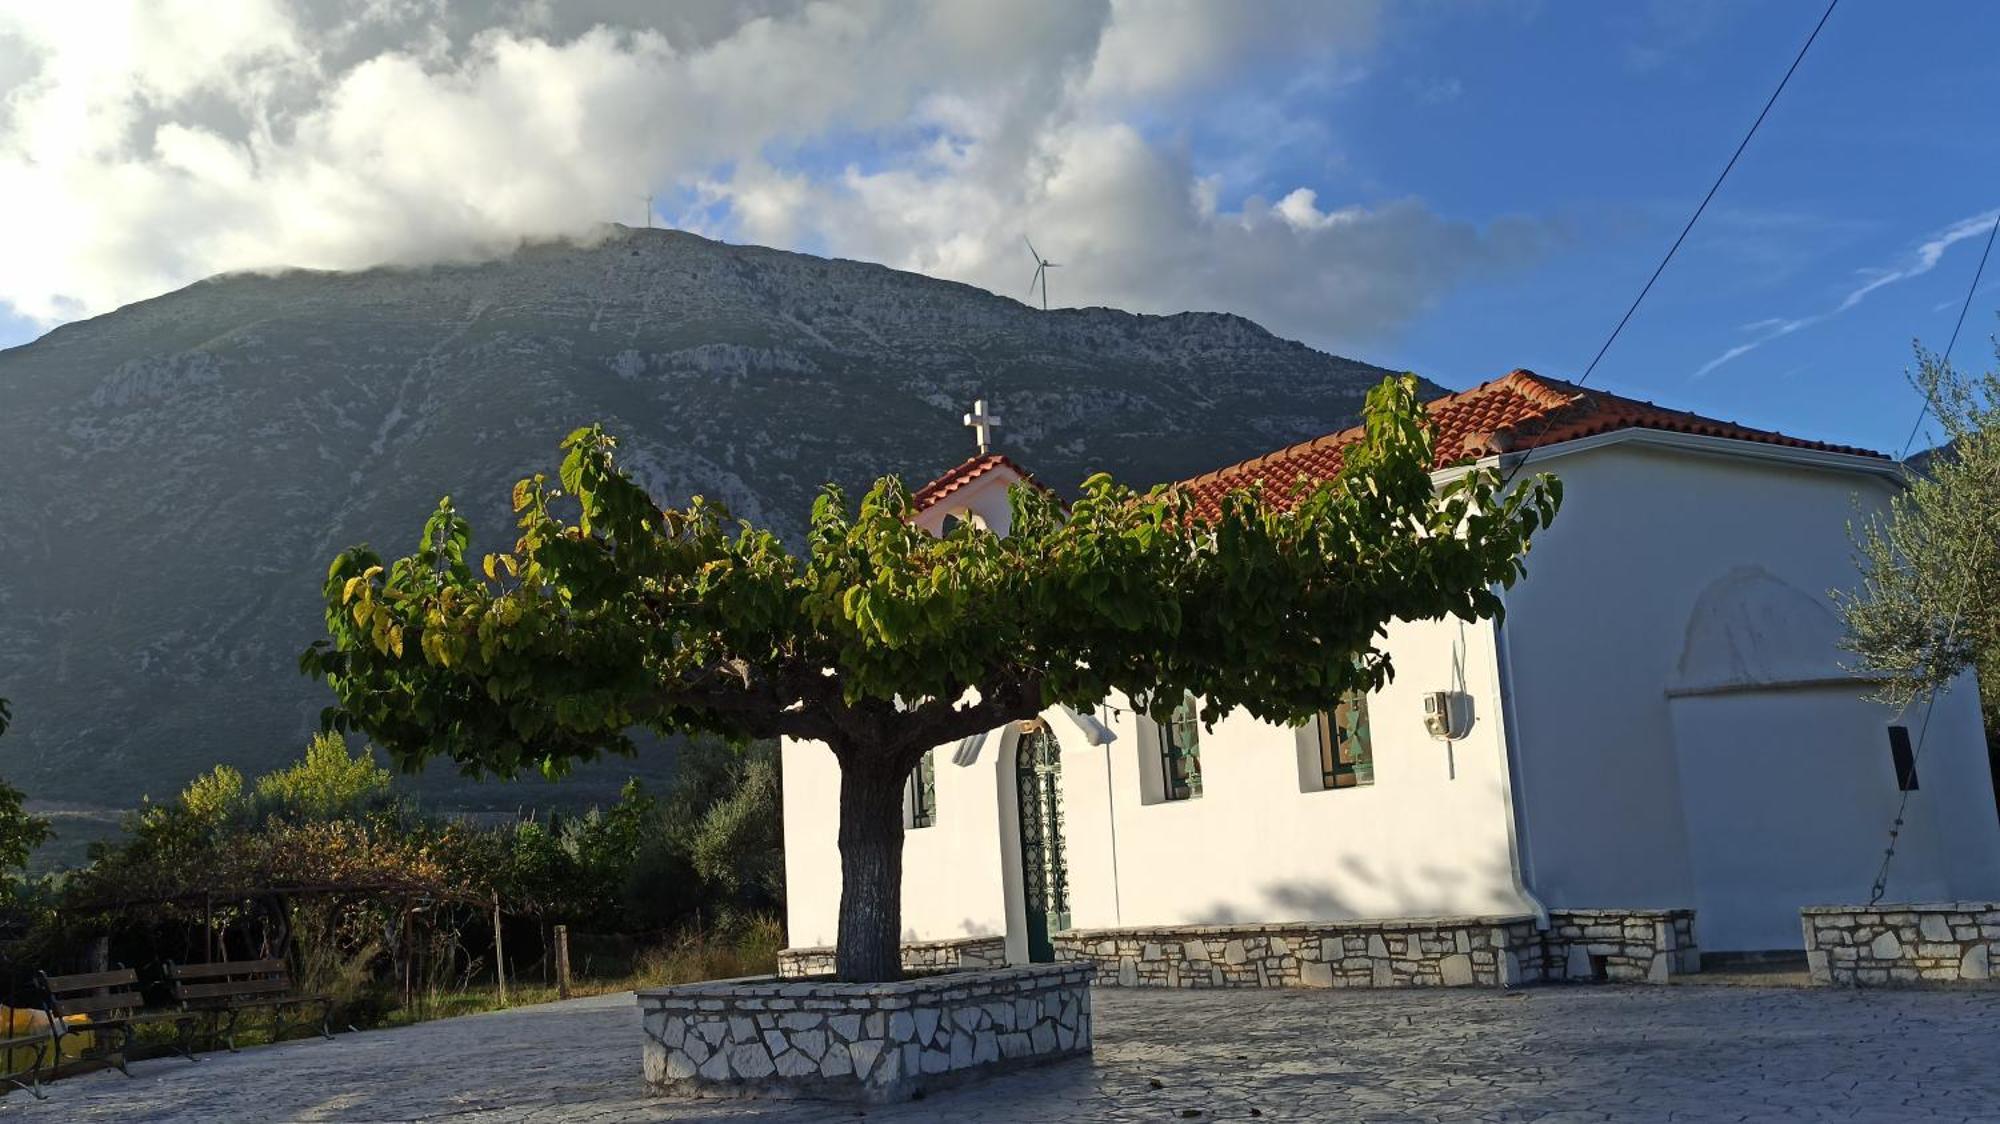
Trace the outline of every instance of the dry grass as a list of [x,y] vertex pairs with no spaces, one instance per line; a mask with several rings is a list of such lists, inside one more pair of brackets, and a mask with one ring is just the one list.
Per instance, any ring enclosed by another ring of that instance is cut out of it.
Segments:
[[634,986],[651,987],[745,976],[776,974],[778,951],[784,947],[784,929],[775,917],[758,917],[728,933],[692,932],[639,956],[631,982]]
[[[778,952],[785,944],[782,924],[774,917],[757,917],[728,930],[694,930],[638,954],[630,974],[572,980],[571,997],[605,994],[642,988],[753,975],[776,974]],[[390,1011],[380,1025],[391,1026],[557,1001],[556,988],[538,983],[509,984],[504,1005],[492,984],[433,992],[422,1004]]]

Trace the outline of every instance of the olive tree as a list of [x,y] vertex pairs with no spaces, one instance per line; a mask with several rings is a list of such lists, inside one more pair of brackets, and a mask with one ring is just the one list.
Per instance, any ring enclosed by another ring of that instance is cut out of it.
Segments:
[[1948,441],[1931,455],[1923,471],[1910,473],[1907,488],[1891,500],[1886,514],[1867,521],[1854,532],[1864,582],[1856,592],[1834,591],[1846,618],[1848,647],[1858,655],[1861,668],[1883,675],[1880,697],[1899,707],[1925,693],[1945,688],[1970,667],[1981,672],[1989,740],[2000,726],[2000,604],[2000,372],[1973,377],[1955,370],[1942,357],[1918,350],[1915,383],[1931,403]]
[[511,550],[468,560],[468,527],[446,498],[426,524],[417,552],[389,563],[362,547],[334,559],[324,589],[329,635],[301,660],[336,692],[329,725],[365,731],[407,768],[443,756],[471,772],[562,771],[603,752],[631,753],[633,728],[743,740],[784,736],[824,743],[840,765],[838,846],[843,866],[836,969],[845,981],[883,981],[899,975],[903,783],[927,749],[1064,705],[1090,707],[1117,691],[1161,713],[1192,692],[1213,716],[1238,708],[1271,722],[1301,722],[1345,691],[1381,686],[1393,670],[1377,643],[1390,619],[1484,618],[1501,612],[1498,588],[1519,578],[1531,535],[1555,515],[1561,493],[1554,479],[1536,476],[1508,489],[1493,470],[1477,467],[1438,486],[1432,478],[1433,437],[1410,377],[1386,380],[1367,396],[1365,439],[1350,447],[1338,478],[1281,498],[1246,488],[1203,518],[1186,492],[1167,486],[1140,493],[1095,475],[1068,506],[1036,488],[1014,489],[1012,530],[1005,538],[965,523],[938,538],[915,526],[910,495],[895,478],[880,479],[854,506],[832,485],[818,495],[800,554],[703,500],[664,511],[616,468],[616,441],[595,426],[570,434],[556,482],[537,474],[514,487],[519,534]]

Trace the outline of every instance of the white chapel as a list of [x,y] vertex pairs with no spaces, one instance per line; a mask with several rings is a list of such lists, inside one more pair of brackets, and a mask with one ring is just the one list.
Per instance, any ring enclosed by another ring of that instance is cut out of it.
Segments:
[[[1660,980],[1699,968],[1700,956],[1801,949],[1800,907],[1867,900],[1900,805],[1906,820],[1889,875],[1895,900],[2000,899],[2000,813],[1971,677],[1937,699],[1918,761],[1896,729],[1912,723],[1867,697],[1872,683],[1850,671],[1832,591],[1859,583],[1847,527],[1901,489],[1904,469],[1878,454],[1750,429],[1519,371],[1432,403],[1441,477],[1468,463],[1509,465],[1526,453],[1565,483],[1562,515],[1536,538],[1525,579],[1505,593],[1505,622],[1399,622],[1384,641],[1398,671],[1393,685],[1364,696],[1328,699],[1319,720],[1296,730],[1229,713],[1207,731],[1199,697],[1159,725],[1114,696],[1090,713],[1060,710],[931,751],[906,792],[903,921],[911,966],[1089,959],[1105,982],[1178,986],[1499,984],[1582,977]],[[836,836],[837,764],[822,744],[788,740],[782,747],[790,973],[829,964],[841,881]],[[914,494],[927,529],[961,517],[1007,533],[1007,489],[1030,482],[1027,469],[988,447],[993,419],[982,402],[973,415],[982,451]],[[1359,431],[1347,429],[1183,482],[1205,504],[1256,478],[1277,486],[1333,474]]]

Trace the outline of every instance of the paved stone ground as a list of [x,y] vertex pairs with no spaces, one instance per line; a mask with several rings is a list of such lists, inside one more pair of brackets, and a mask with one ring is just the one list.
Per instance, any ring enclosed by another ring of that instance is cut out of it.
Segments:
[[388,1121],[447,1119],[462,1122],[756,1121],[783,1124],[856,1120],[1004,1124],[1066,1120],[1687,1120],[1992,1120],[2000,1117],[2000,991],[1842,992],[1756,987],[1575,986],[1514,992],[1098,991],[1096,1058],[1009,1074],[904,1105],[868,1109],[809,1103],[660,1101],[644,1096],[639,1078],[637,1013],[629,993],[212,1056],[194,1064],[168,1057],[136,1064],[134,1080],[106,1071],[58,1083],[45,1104],[15,1094],[0,1101],[0,1116],[27,1121]]

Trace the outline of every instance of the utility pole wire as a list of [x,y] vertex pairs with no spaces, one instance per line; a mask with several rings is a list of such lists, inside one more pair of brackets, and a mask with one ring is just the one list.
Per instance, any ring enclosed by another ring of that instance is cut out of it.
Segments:
[[[1747,131],[1701,201],[1637,295],[1598,350],[1575,385],[1580,387],[1587,382],[1674,257],[1743,154],[1798,69],[1840,1],[1831,0]],[[1501,482],[1503,490],[1526,464],[1534,450],[1527,449]],[[1544,429],[1550,422],[1546,416],[1542,422]]]

